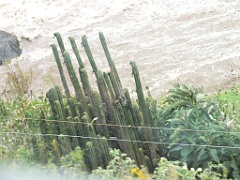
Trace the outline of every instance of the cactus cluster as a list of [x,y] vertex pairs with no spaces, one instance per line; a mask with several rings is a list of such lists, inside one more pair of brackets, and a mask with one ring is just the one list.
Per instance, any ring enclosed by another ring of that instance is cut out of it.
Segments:
[[[99,38],[110,68],[110,72],[103,72],[99,70],[96,64],[87,40],[86,36],[82,36],[82,44],[90,63],[95,76],[98,89],[93,90],[89,81],[88,75],[82,60],[75,41],[72,37],[69,38],[71,46],[79,65],[78,72],[75,72],[69,52],[65,49],[63,41],[59,33],[54,34],[57,40],[68,74],[64,74],[62,64],[56,44],[51,45],[55,60],[57,64],[64,89],[65,94],[61,94],[60,89],[56,87],[51,88],[47,94],[54,116],[59,122],[54,125],[55,133],[66,135],[72,135],[72,137],[65,137],[60,139],[54,140],[55,144],[60,142],[59,151],[64,155],[78,146],[86,150],[86,164],[90,170],[100,167],[106,167],[109,161],[109,148],[118,148],[136,161],[137,165],[146,165],[151,172],[157,164],[155,163],[159,157],[156,151],[156,147],[150,143],[141,143],[141,141],[147,142],[153,140],[154,131],[150,128],[141,128],[141,126],[152,127],[153,125],[149,108],[148,103],[144,97],[143,89],[141,83],[138,70],[135,62],[131,61],[132,72],[135,80],[138,99],[138,103],[133,103],[130,97],[128,89],[123,89],[122,84],[118,75],[114,62],[111,57],[104,35],[100,31]],[[75,95],[71,95],[69,89],[71,88],[65,77],[69,76]],[[67,123],[70,122],[80,122],[78,123]]]

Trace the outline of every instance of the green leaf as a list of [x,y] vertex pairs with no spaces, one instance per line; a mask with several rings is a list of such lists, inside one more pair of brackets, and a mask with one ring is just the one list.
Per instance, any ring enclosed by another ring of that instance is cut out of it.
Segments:
[[201,160],[202,156],[206,153],[205,148],[204,146],[199,153],[198,156],[197,161]]
[[[184,134],[182,133],[183,131],[179,128],[178,128],[173,132],[174,133],[170,135],[170,138],[173,142],[177,142],[174,140],[177,140],[175,139],[180,137],[182,138],[180,139],[184,139]],[[181,133],[181,136],[180,135]]]
[[219,161],[218,154],[216,149],[210,149],[210,154],[215,161],[219,163]]
[[186,136],[186,140],[191,143],[194,144],[196,144],[192,136]]
[[181,149],[184,147],[179,145],[177,146],[176,146],[171,149],[170,148],[170,152],[182,150]]
[[191,152],[190,146],[186,146],[182,148],[181,153],[182,158],[185,163],[187,157]]
[[236,170],[233,170],[232,174],[233,174],[234,179],[239,179],[240,178],[238,170],[234,169]]
[[205,136],[202,136],[198,137],[198,139],[204,142],[204,143],[208,141],[207,140]]
[[211,110],[214,110],[214,107],[215,106],[211,105],[208,110],[208,114],[209,114],[213,111]]
[[172,124],[181,124],[182,122],[182,120],[177,118],[173,118],[175,119],[170,119],[165,122],[168,122]]
[[194,110],[192,109],[191,109],[187,111],[187,118],[189,118],[191,114],[191,112]]
[[235,161],[233,160],[232,159],[230,166],[234,169],[238,169]]
[[215,132],[217,133],[212,133],[211,136],[212,141],[214,139],[223,139],[221,137],[225,135],[222,133],[221,133]]
[[196,102],[198,103],[202,103],[206,101],[206,96],[204,94],[200,93],[199,92],[196,96]]

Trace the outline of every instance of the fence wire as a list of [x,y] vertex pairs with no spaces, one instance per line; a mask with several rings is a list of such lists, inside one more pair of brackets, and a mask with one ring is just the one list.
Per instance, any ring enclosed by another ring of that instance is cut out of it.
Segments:
[[[3,134],[8,135],[13,134],[11,135],[28,136],[42,136],[63,137],[79,138],[84,139],[102,140],[113,141],[123,142],[136,143],[144,144],[165,145],[177,145],[181,146],[202,147],[216,148],[235,149],[239,149],[240,151],[240,146],[236,146],[214,145],[206,144],[174,143],[165,142],[147,141],[136,140],[124,139],[120,139],[116,137],[98,137],[82,136],[78,135],[56,134],[52,134],[32,133],[22,132],[10,131],[8,132],[0,131],[0,134],[5,135]],[[202,132],[207,133],[205,132],[216,133],[221,133],[236,134],[240,135],[240,132],[234,131],[209,130],[188,129],[178,128],[157,127],[143,126],[120,125],[112,124],[100,124],[92,123],[80,122],[61,120],[53,120],[30,118],[24,118],[5,116],[1,116],[1,118],[5,118],[6,120],[23,121],[43,121],[51,123],[52,122],[64,123],[77,124],[99,126],[100,126],[127,128],[143,129],[160,130],[174,131],[176,130],[180,131],[197,132]]]
[[199,144],[179,143],[158,142],[152,141],[147,141],[133,140],[123,139],[119,139],[116,137],[108,137],[110,138],[102,137],[97,137],[79,136],[70,135],[56,134],[40,134],[42,133],[36,134],[31,133],[13,132],[0,132],[0,134],[10,134],[26,136],[26,135],[31,136],[46,136],[63,137],[79,138],[86,139],[102,140],[113,141],[123,142],[136,143],[147,144],[164,145],[178,145],[183,146],[200,147],[218,148],[235,149],[239,149],[240,151],[240,146],[225,146],[217,145]]
[[[5,116],[0,116],[9,119],[11,119],[17,121],[43,121],[51,123],[52,122],[64,123],[75,124],[90,125],[97,126],[116,127],[122,128],[141,129],[159,130],[174,131],[176,130],[181,131],[195,132],[199,132],[208,133],[206,132],[213,133],[220,133],[231,134],[235,134],[240,135],[240,132],[236,131],[221,130],[207,129],[192,129],[182,128],[176,127],[178,128],[170,127],[161,127],[143,126],[124,125],[112,124],[108,123],[108,124],[95,123],[91,122],[92,123],[84,122],[75,121],[61,120],[55,120],[53,119],[49,120],[45,119],[29,118],[21,118]],[[73,119],[75,118],[70,118]],[[226,129],[225,127],[224,129]]]

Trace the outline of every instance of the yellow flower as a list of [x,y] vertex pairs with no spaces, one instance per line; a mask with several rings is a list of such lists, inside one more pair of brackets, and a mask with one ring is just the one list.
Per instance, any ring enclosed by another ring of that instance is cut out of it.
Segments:
[[142,179],[146,179],[146,176],[137,168],[135,167],[131,169],[131,174],[137,176]]

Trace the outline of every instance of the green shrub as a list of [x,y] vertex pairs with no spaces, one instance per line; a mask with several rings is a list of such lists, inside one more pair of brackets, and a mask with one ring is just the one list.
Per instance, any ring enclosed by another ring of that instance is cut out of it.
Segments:
[[169,143],[166,155],[171,160],[179,160],[185,163],[190,167],[196,168],[200,167],[204,169],[208,167],[208,162],[213,162],[214,164],[218,164],[222,163],[228,170],[229,176],[239,180],[240,176],[238,167],[240,167],[240,159],[238,155],[240,154],[240,149],[235,146],[240,143],[240,133],[230,133],[233,131],[232,127],[228,125],[229,120],[226,116],[221,105],[214,102],[207,98],[202,92],[200,88],[188,88],[187,86],[176,84],[174,89],[169,91],[169,95],[166,99],[167,108],[162,115],[165,118],[160,120],[165,122],[165,128],[171,128],[164,131],[165,137],[165,143]]
[[230,121],[228,123],[229,126],[233,126],[234,124],[234,128],[239,131],[240,129],[240,104],[240,85],[234,87],[230,90],[225,90],[227,91],[220,90],[218,93],[214,94],[212,98],[222,106],[223,108],[224,113],[228,116]]
[[161,158],[161,159],[158,164],[158,167],[155,169],[154,173],[153,178],[157,180],[194,180],[198,179],[203,180],[215,180],[226,179],[224,176],[223,179],[221,174],[214,171],[219,170],[223,171],[226,169],[223,165],[219,164],[220,165],[214,165],[210,163],[204,171],[200,168],[194,169],[195,168],[188,169],[187,165],[186,163],[182,163],[179,161],[169,161],[165,158]]
[[90,179],[95,179],[97,176],[97,178],[102,180],[115,179],[123,179],[123,177],[127,176],[131,176],[130,172],[132,168],[133,168],[136,166],[134,161],[125,154],[123,153],[118,149],[113,149],[115,150],[110,150],[110,154],[112,158],[109,163],[106,169],[103,169],[100,167],[92,172],[92,174],[90,177]]
[[80,175],[80,173],[82,177],[82,175],[87,173],[85,164],[84,163],[84,152],[80,147],[76,147],[75,150],[74,150],[69,153],[70,154],[60,158],[60,169],[62,172],[62,176],[65,177],[69,176],[74,177],[76,177]]

